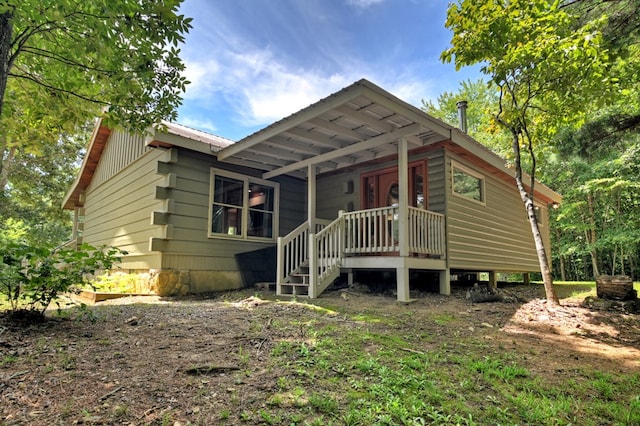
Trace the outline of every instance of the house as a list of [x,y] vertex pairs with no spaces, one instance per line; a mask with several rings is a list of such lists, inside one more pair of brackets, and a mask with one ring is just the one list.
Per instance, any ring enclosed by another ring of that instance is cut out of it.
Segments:
[[[409,279],[411,271],[437,272],[439,292],[449,295],[451,274],[489,272],[494,280],[496,272],[539,272],[538,258],[524,208],[515,185],[512,170],[497,156],[462,131],[428,115],[368,81],[363,79],[235,143],[225,139],[168,122],[141,137],[97,124],[77,178],[64,200],[63,207],[74,210],[74,242],[117,246],[127,251],[121,266],[125,271],[146,273],[154,291],[161,295],[195,293],[239,288],[253,283],[238,263],[243,254],[253,253],[254,272],[264,268],[275,270],[278,294],[316,297],[342,273],[351,279],[355,271],[380,270],[395,272],[398,301],[409,300]],[[536,207],[545,243],[549,247],[548,207],[561,201],[561,196],[539,182],[535,186]],[[259,256],[272,249],[273,256]]]

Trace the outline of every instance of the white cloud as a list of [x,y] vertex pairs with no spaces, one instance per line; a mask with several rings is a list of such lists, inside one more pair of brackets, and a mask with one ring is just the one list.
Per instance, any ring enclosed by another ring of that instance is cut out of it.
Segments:
[[242,110],[244,123],[251,125],[270,123],[289,115],[317,101],[332,92],[350,83],[348,77],[336,74],[327,76],[321,75],[313,71],[301,70],[288,70],[284,65],[277,62],[269,55],[254,55],[250,57],[237,58],[239,62],[251,63],[250,72],[238,73],[238,84],[241,88],[246,104]]
[[217,130],[217,127],[212,121],[208,120],[201,120],[189,117],[181,117],[179,121],[182,125],[196,129],[216,134]]
[[191,82],[184,97],[188,99],[197,99],[204,104],[212,104],[221,98],[226,99],[235,110],[235,120],[246,126],[252,126],[269,124],[293,113],[311,104],[356,80],[340,74],[322,75],[312,70],[290,70],[267,49],[242,52],[219,52],[217,61],[209,60],[203,62],[193,59],[187,61],[187,77]]
[[185,94],[185,99],[197,99],[208,96],[212,90],[215,90],[214,82],[217,80],[220,68],[219,64],[214,60],[208,60],[201,62],[195,60],[185,60],[185,70],[184,75],[190,83],[187,87]]
[[370,7],[370,6],[376,4],[381,3],[385,0],[347,0],[347,4],[361,8],[365,8]]

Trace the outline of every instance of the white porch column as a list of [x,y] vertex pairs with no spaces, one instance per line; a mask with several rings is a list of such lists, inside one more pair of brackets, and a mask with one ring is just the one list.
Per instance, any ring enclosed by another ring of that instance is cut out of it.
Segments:
[[398,143],[398,174],[399,196],[399,213],[398,224],[400,251],[400,256],[404,257],[409,255],[408,233],[409,195],[408,157],[408,143],[406,137],[401,137]]
[[[409,253],[408,235],[409,189],[408,166],[408,143],[406,137],[401,137],[398,142],[398,184],[399,188],[398,224],[399,246],[399,253],[400,257],[407,257]],[[409,269],[406,265],[396,268],[397,277],[397,300],[401,302],[406,302],[410,301]]]
[[307,200],[308,221],[309,225],[310,233],[316,234],[315,224],[316,214],[316,170],[315,165],[309,163],[308,168],[307,177],[308,181]]

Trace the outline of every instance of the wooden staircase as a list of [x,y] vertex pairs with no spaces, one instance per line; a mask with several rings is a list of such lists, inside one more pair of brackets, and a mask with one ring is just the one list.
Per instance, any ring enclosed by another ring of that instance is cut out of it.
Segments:
[[276,290],[276,294],[279,296],[300,296],[309,297],[309,289],[310,277],[308,264],[308,260],[299,267],[297,271],[290,274],[287,281],[277,285]]
[[[296,296],[316,298],[338,278],[343,267],[353,269],[354,257],[363,256],[375,258],[374,263],[354,267],[379,267],[381,256],[397,256],[400,246],[397,236],[398,206],[387,207],[350,212],[340,212],[339,217],[333,221],[321,221],[317,219],[314,226],[310,226],[308,222],[302,224],[286,236],[278,238],[276,294],[280,296]],[[445,252],[444,215],[416,208],[409,207],[406,228],[405,251],[411,255],[444,257]],[[437,265],[439,270],[445,266]],[[403,268],[409,268],[404,263]]]

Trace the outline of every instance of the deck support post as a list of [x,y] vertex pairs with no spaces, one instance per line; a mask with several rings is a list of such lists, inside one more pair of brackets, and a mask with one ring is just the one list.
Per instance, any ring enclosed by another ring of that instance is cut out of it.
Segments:
[[494,271],[490,271],[489,274],[489,288],[494,290],[497,289],[497,273]]
[[397,292],[397,302],[410,302],[409,274],[409,268],[405,267],[396,267]]
[[440,294],[445,295],[450,295],[451,293],[450,276],[450,271],[448,267],[447,269],[439,271],[439,286]]
[[530,274],[528,272],[524,272],[526,273],[523,273],[523,282],[525,285],[529,285],[530,283]]

